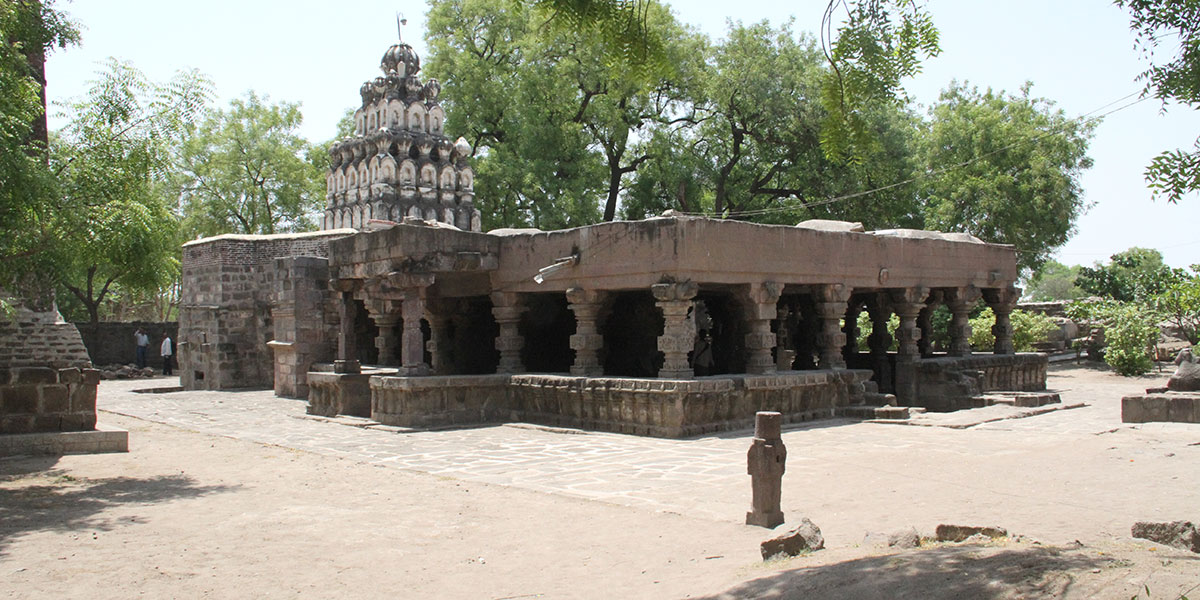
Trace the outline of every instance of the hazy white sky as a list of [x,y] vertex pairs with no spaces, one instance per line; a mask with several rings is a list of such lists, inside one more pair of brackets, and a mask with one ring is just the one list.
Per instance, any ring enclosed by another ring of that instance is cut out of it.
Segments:
[[[209,0],[203,3],[141,0],[60,0],[58,5],[83,25],[82,45],[54,53],[48,63],[48,90],[51,101],[80,96],[107,56],[130,61],[156,80],[167,80],[176,69],[197,68],[215,81],[221,104],[252,89],[273,99],[301,102],[306,121],[301,132],[314,141],[332,137],[338,118],[358,101],[358,85],[376,75],[380,55],[396,38],[394,13],[401,10],[409,20],[403,37],[424,56],[424,2],[367,0],[269,2],[261,0]],[[929,8],[941,33],[942,55],[926,63],[924,72],[907,86],[916,101],[929,105],[952,79],[1015,92],[1025,80],[1033,81],[1035,94],[1056,101],[1071,117],[1089,114],[1140,89],[1135,77],[1146,66],[1134,48],[1126,13],[1104,0],[930,0]],[[1067,264],[1089,264],[1132,246],[1158,248],[1173,267],[1200,263],[1200,198],[1191,196],[1178,205],[1152,201],[1142,178],[1143,167],[1162,148],[1190,147],[1200,133],[1200,112],[1176,106],[1163,115],[1157,102],[1149,100],[1108,116],[1096,131],[1089,154],[1096,163],[1082,178],[1086,201],[1094,205],[1078,222],[1078,233],[1061,249],[1058,259]],[[716,39],[724,35],[727,20],[784,22],[794,16],[796,31],[816,32],[826,0],[673,2],[678,17]]]

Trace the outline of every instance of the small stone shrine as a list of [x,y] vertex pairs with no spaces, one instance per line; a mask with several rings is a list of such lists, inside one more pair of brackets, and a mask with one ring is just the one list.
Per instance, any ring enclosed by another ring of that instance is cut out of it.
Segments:
[[[966,234],[909,230],[865,231],[857,224],[821,220],[786,226],[672,215],[635,222],[610,222],[561,231],[481,230],[467,143],[444,137],[437,82],[418,80],[419,60],[410,47],[398,43],[382,59],[383,75],[362,86],[355,136],[334,146],[322,232],[271,236],[219,236],[185,244],[179,350],[181,380],[190,390],[274,386],[278,395],[308,399],[310,413],[358,415],[396,426],[421,427],[519,420],[673,438],[751,426],[759,410],[778,411],[784,423],[841,415],[895,415],[914,407],[943,411],[975,405],[987,392],[1044,390],[1046,356],[1014,353],[1010,315],[1018,299],[1015,251],[1009,246],[985,243]],[[994,354],[972,354],[968,312],[982,298],[996,312]],[[952,314],[948,346],[932,344],[932,311],[941,305]],[[871,325],[860,350],[859,314]],[[900,323],[893,337],[887,323],[894,314]]]

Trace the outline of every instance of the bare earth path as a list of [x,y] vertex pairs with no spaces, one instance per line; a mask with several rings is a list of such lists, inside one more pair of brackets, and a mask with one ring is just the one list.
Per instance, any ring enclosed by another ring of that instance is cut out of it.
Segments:
[[[859,597],[866,598],[1148,597],[1200,596],[1200,557],[1129,538],[1134,520],[1200,520],[1200,425],[1120,423],[1119,397],[1164,381],[1166,375],[1127,380],[1086,366],[1053,368],[1050,385],[1079,408],[958,428],[935,426],[964,416],[938,415],[925,427],[829,420],[785,432],[789,455],[783,497],[787,528],[805,515],[822,527],[829,550],[763,566],[756,546],[773,532],[741,525],[750,492],[744,464],[749,432],[696,440],[659,440],[600,433],[567,433],[515,425],[436,431],[366,428],[307,418],[301,402],[275,398],[268,392],[138,394],[131,390],[166,385],[170,380],[103,382],[100,394],[101,421],[130,430],[129,454],[0,459],[0,597],[302,597],[507,598]],[[998,525],[1026,538],[990,546],[937,545],[897,554],[863,542],[867,534],[913,527],[929,535],[938,523]],[[990,408],[967,418],[979,422],[1003,416]]]

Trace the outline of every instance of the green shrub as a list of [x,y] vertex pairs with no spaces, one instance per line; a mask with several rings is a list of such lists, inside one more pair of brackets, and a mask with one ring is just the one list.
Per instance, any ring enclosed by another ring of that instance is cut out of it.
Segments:
[[1105,343],[1104,359],[1119,375],[1132,376],[1148,373],[1153,367],[1153,346],[1158,337],[1157,316],[1141,303],[1105,300],[1097,302],[1076,302],[1067,307],[1067,315],[1078,321],[1088,321],[1103,327]]
[[[1049,334],[1059,327],[1051,318],[1041,314],[1017,310],[1011,313],[1010,319],[1013,329],[1013,344],[1016,352],[1029,352],[1034,350],[1034,343],[1046,340]],[[972,329],[970,340],[972,348],[978,351],[993,351],[995,346],[995,338],[992,332],[992,328],[995,322],[995,314],[989,306],[969,321]]]

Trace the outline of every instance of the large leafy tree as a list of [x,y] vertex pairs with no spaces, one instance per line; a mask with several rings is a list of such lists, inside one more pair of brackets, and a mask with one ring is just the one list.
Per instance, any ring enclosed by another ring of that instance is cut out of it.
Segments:
[[322,207],[325,191],[324,174],[311,145],[296,133],[303,117],[298,105],[284,102],[275,104],[250,92],[245,98],[233,100],[228,109],[211,111],[183,145],[178,158],[179,175],[177,182],[186,235],[208,236],[235,231],[249,235],[311,230],[317,226],[312,216]]
[[1136,247],[1112,255],[1108,265],[1097,263],[1091,267],[1081,267],[1076,282],[1080,288],[1088,293],[1122,302],[1143,301],[1162,292],[1172,285],[1184,278],[1184,271],[1172,268],[1164,262],[1162,254],[1158,250]]
[[51,139],[50,168],[59,184],[59,198],[40,217],[49,241],[41,253],[55,264],[60,286],[81,302],[93,322],[99,321],[99,307],[117,286],[129,293],[153,292],[169,285],[177,273],[177,221],[169,209],[163,182],[170,176],[173,153],[212,92],[208,80],[194,72],[179,73],[171,82],[156,85],[129,64],[112,61],[93,83],[86,97],[66,105],[69,125]]
[[53,237],[44,217],[50,209],[58,204],[56,180],[48,168],[44,64],[47,51],[75,42],[78,33],[62,13],[54,9],[52,1],[16,0],[0,3],[0,287],[13,287],[25,274],[49,272],[49,261],[41,260],[41,254]]
[[[1200,0],[1116,0],[1114,4],[1128,9],[1131,15],[1131,28],[1137,36],[1137,46],[1151,62],[1151,66],[1139,76],[1145,84],[1145,92],[1163,101],[1164,105],[1171,101],[1178,102],[1195,109],[1200,108]],[[1145,177],[1156,197],[1165,197],[1170,203],[1178,202],[1183,196],[1200,189],[1200,137],[1192,149],[1167,150],[1158,155],[1145,170]],[[1167,60],[1161,60],[1159,53],[1164,47],[1171,49]]]
[[980,90],[954,82],[933,106],[921,144],[922,159],[928,173],[921,190],[926,200],[925,225],[930,229],[967,232],[990,242],[1013,244],[1018,252],[1018,267],[1035,271],[1072,234],[1075,222],[1086,207],[1079,181],[1082,171],[1093,163],[1086,154],[1094,123],[1069,118],[1050,101],[1032,96],[1029,83],[1016,95]]
[[503,0],[446,0],[433,3],[428,16],[428,38],[431,49],[426,71],[443,80],[449,119],[447,130],[466,136],[476,150],[477,187],[486,227],[526,224],[544,228],[580,225],[614,217],[621,192],[653,156],[638,141],[649,129],[681,123],[685,90],[703,58],[702,38],[680,27],[665,8],[648,2],[646,16],[670,61],[669,67],[621,68],[620,56],[614,56],[603,32],[545,26],[545,13],[527,4]]

